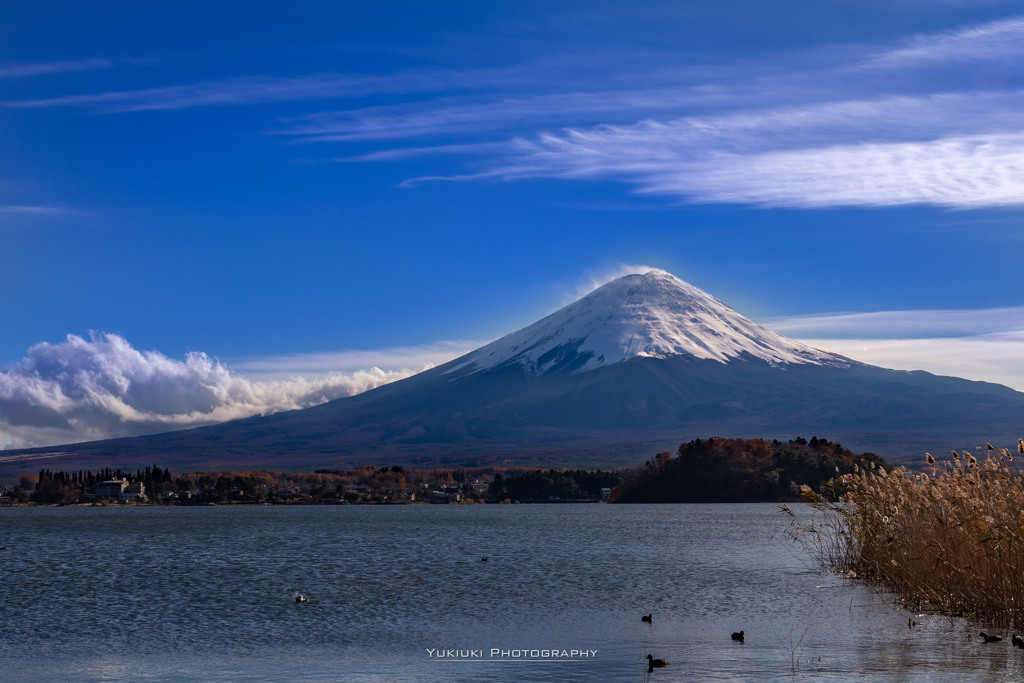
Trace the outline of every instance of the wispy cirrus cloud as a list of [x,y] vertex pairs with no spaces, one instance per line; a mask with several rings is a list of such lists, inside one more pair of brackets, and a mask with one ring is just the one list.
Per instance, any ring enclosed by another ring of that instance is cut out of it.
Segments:
[[[1007,79],[1011,87],[981,90],[954,78],[942,81],[942,90],[906,95],[887,95],[888,80],[925,62],[929,65],[968,60],[1000,64],[1024,51],[1024,18],[1016,18],[947,33],[915,37],[903,45],[818,71],[793,70],[737,85],[738,91],[750,87],[758,94],[751,101],[724,106],[713,113],[669,119],[651,117],[635,123],[563,128],[517,139],[514,150],[475,177],[595,179],[619,179],[635,185],[640,192],[674,197],[682,202],[750,204],[769,207],[884,206],[926,204],[962,208],[1024,204],[1024,127],[1017,116],[1024,102],[1019,80]],[[772,100],[786,104],[765,107]]]
[[118,64],[114,60],[98,58],[90,59],[72,60],[47,62],[15,63],[0,64],[0,78],[15,78],[62,73],[91,71],[112,68]]
[[[924,91],[911,95],[886,94],[892,81],[923,64],[930,66],[966,61],[999,65],[1024,51],[1024,19],[1015,18],[932,36],[918,36],[901,45],[822,70],[793,70],[736,83],[727,97],[722,87],[645,88],[629,93],[575,93],[540,101],[515,100],[493,107],[440,107],[423,111],[353,112],[320,120],[320,126],[295,127],[285,132],[310,141],[335,142],[445,134],[478,126],[504,129],[521,120],[539,121],[565,115],[605,117],[604,124],[568,126],[514,138],[470,172],[442,178],[431,176],[406,181],[408,186],[427,180],[558,178],[573,180],[620,180],[634,185],[638,192],[672,197],[684,203],[731,203],[770,207],[821,208],[843,206],[871,207],[916,205],[970,208],[1024,205],[1024,129],[1018,114],[1024,102],[1020,79],[1009,78],[1003,87],[977,91],[969,79],[922,80]],[[708,113],[665,119],[664,113],[693,106],[689,94],[702,94],[701,105]],[[641,121],[607,123],[607,118],[643,113]],[[423,145],[414,149],[425,155],[435,151]]]
[[[1024,202],[1024,131],[1014,113],[1024,102],[1024,91],[998,93],[945,93],[924,97],[889,97],[877,100],[841,102],[750,112],[569,130],[516,141],[516,151],[490,172],[504,177],[619,178],[635,184],[641,192],[673,196],[688,202],[744,203],[765,206],[817,207],[928,204],[956,207],[1018,205]],[[957,134],[966,128],[976,132],[969,135]]]
[[865,63],[869,65],[893,68],[940,62],[963,61],[1000,61],[1010,57],[1024,55],[1024,43],[1020,40],[1024,32],[1024,17],[1012,17],[996,21],[936,34],[915,36],[904,45],[873,55]]
[[903,338],[956,337],[979,336],[1024,330],[1024,306],[982,309],[950,309],[840,313],[799,316],[764,320],[762,323],[783,334],[790,336],[812,336],[818,338]]
[[[873,207],[924,204],[959,208],[1024,205],[1024,131],[1008,134],[948,138],[925,142],[850,145],[744,154],[709,152],[691,156],[672,152],[670,137],[628,134],[626,145],[607,145],[601,131],[544,139],[519,163],[500,170],[512,176],[550,176],[578,178],[618,175],[638,184],[640,192],[672,196],[688,202],[749,204],[766,207],[822,208],[840,206]],[[556,155],[555,164],[541,165]]]
[[[508,152],[512,145],[508,142],[481,142],[475,143],[424,146],[425,147],[407,147],[379,150],[371,152],[333,159],[332,161],[349,163],[375,161],[391,161],[429,156],[448,155],[465,155],[500,152]],[[416,182],[415,178],[405,182]]]
[[238,77],[151,88],[70,95],[34,100],[7,101],[5,106],[19,108],[44,108],[67,107],[87,108],[102,113],[117,113],[185,109],[216,106],[236,106],[337,98],[358,98],[373,95],[424,93],[506,85],[517,79],[504,70],[464,71],[425,69],[386,75],[357,75],[325,73],[286,77],[263,75]]
[[48,216],[67,215],[75,212],[65,207],[46,206],[32,205],[0,205],[0,215],[29,215]]
[[702,86],[695,87],[663,86],[640,90],[604,90],[567,92],[537,95],[474,97],[453,98],[334,112],[322,112],[297,119],[280,128],[267,131],[269,135],[287,136],[303,142],[357,142],[369,140],[395,140],[429,136],[464,135],[468,133],[518,131],[525,127],[535,127],[587,120],[601,121],[608,118],[632,120],[639,114],[652,115],[678,110],[683,103],[690,107],[714,104],[719,106],[725,101],[735,102],[737,97],[723,88]]
[[770,207],[894,206],[920,204],[959,208],[1024,205],[1024,127],[1018,114],[1024,107],[1024,78],[1008,67],[1024,53],[1024,16],[1012,16],[997,21],[903,39],[888,45],[819,47],[812,61],[778,53],[733,64],[698,65],[666,53],[657,68],[650,68],[650,58],[617,60],[615,54],[594,55],[593,62],[564,58],[545,70],[537,63],[490,69],[425,69],[385,74],[314,74],[291,77],[247,76],[144,89],[71,95],[5,103],[12,108],[75,107],[113,113],[387,96],[387,104],[315,112],[283,120],[263,133],[307,144],[361,145],[356,154],[331,157],[348,163],[387,162],[459,153],[465,168],[446,176],[428,173],[403,183],[408,186],[429,180],[457,180],[547,178],[622,181],[643,193],[666,196],[685,203],[731,203]]

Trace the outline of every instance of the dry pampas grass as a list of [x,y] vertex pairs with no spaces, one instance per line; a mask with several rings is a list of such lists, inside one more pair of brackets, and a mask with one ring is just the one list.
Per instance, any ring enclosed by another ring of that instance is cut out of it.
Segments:
[[[836,478],[832,500],[803,487],[804,497],[823,513],[823,519],[798,533],[824,566],[886,587],[896,592],[910,610],[930,610],[953,616],[961,616],[1005,629],[1024,625],[1024,478],[1014,469],[1011,451],[988,444],[983,462],[965,451],[962,456],[952,451],[952,461],[940,464],[926,453],[927,471],[919,474],[900,467],[889,472],[877,467]],[[1024,455],[1024,438],[1018,441],[1017,452]]]

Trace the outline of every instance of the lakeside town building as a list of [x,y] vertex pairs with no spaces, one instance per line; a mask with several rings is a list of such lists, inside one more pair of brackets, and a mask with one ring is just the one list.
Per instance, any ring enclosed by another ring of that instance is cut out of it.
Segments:
[[126,479],[114,479],[101,482],[96,485],[95,492],[95,496],[99,498],[111,498],[120,499],[121,495],[127,487],[128,483]]
[[145,500],[145,485],[141,482],[136,482],[130,483],[125,479],[114,479],[101,482],[96,485],[95,494],[95,498],[112,498],[122,502]]

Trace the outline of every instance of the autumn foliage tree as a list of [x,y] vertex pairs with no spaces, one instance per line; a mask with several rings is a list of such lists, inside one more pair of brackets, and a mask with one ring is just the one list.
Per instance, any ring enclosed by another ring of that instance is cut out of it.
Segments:
[[681,444],[674,458],[669,452],[659,453],[642,467],[626,475],[621,486],[613,492],[613,500],[620,502],[664,502],[683,503],[706,502],[745,502],[799,500],[801,483],[819,489],[838,476],[873,463],[886,466],[882,460],[871,453],[855,454],[838,443],[814,437],[809,441],[799,438],[786,442],[775,440],[712,437],[708,439],[699,439]]

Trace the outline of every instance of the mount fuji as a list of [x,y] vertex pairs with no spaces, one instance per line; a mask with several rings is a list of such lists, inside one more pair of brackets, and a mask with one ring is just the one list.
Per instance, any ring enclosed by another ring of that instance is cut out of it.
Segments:
[[645,274],[625,276],[608,283],[574,303],[522,329],[470,353],[458,360],[448,372],[453,373],[468,367],[480,373],[515,363],[526,373],[534,375],[557,371],[581,372],[609,366],[636,358],[666,359],[679,356],[725,362],[746,357],[774,365],[809,364],[845,367],[853,363],[847,359],[815,349],[772,332],[742,316],[705,292],[664,271],[653,270]]
[[143,466],[155,463],[175,469],[250,469],[303,470],[372,464],[428,467],[482,465],[599,466],[630,465],[692,438],[715,436],[783,438],[818,435],[892,459],[918,461],[925,450],[972,448],[987,441],[1013,443],[1024,431],[1024,395],[1001,385],[870,366],[787,339],[749,320],[705,292],[665,272],[656,270],[615,279],[549,316],[441,366],[367,392],[309,408],[170,433],[2,453],[0,474],[39,467]]

